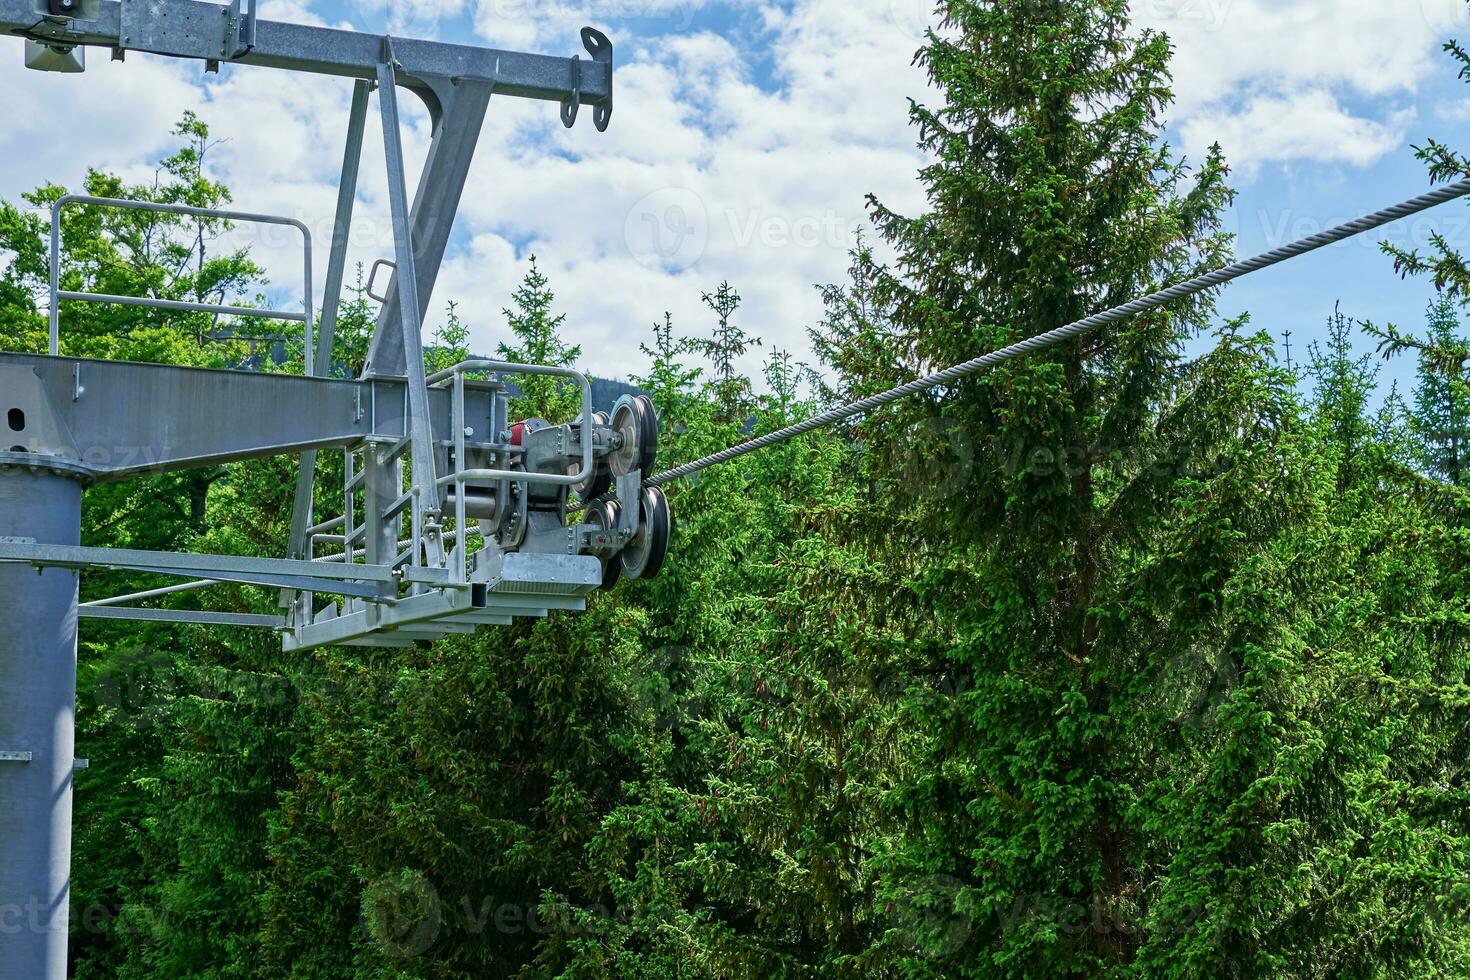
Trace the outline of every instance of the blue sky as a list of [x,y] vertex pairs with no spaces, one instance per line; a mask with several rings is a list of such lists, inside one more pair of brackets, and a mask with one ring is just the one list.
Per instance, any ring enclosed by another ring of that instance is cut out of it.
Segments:
[[[577,27],[593,23],[612,36],[619,60],[617,111],[610,132],[598,135],[587,119],[565,132],[552,104],[495,99],[434,307],[455,299],[481,350],[504,336],[500,311],[535,251],[568,313],[567,332],[594,373],[616,376],[642,367],[637,344],[666,309],[687,334],[709,328],[699,295],[728,277],[744,295],[743,325],[772,345],[805,354],[805,331],[822,313],[813,284],[842,279],[867,191],[902,210],[917,210],[922,199],[913,174],[921,162],[906,122],[906,97],[934,98],[909,62],[928,14],[929,0],[406,0],[262,0],[260,16],[566,55],[578,52]],[[1239,196],[1232,218],[1243,254],[1256,252],[1423,191],[1428,182],[1409,145],[1430,136],[1465,147],[1470,94],[1439,47],[1449,35],[1470,36],[1470,7],[1452,0],[1134,0],[1138,22],[1168,31],[1178,47],[1169,136],[1192,157],[1218,138],[1232,163]],[[328,239],[350,84],[261,69],[231,68],[206,79],[196,65],[132,56],[123,66],[96,55],[82,78],[22,71],[18,43],[0,68],[15,108],[0,145],[0,193],[10,199],[45,178],[73,185],[89,163],[145,180],[182,109],[197,108],[223,141],[210,159],[243,208],[298,216]],[[1416,325],[1432,295],[1426,284],[1397,281],[1375,238],[1334,248],[1230,287],[1221,305],[1279,336],[1290,328],[1298,358],[1337,302],[1351,317]],[[366,264],[391,253],[376,119],[370,131],[351,257]],[[244,230],[283,299],[299,281],[292,243],[280,237]],[[1437,227],[1458,242],[1470,237],[1467,206],[1452,205],[1391,233],[1400,241],[1422,241]],[[408,110],[409,167],[416,171],[428,136],[422,112]],[[1386,377],[1407,377],[1408,364],[1393,364]]]
[[[1416,118],[1405,125],[1404,141],[1369,164],[1300,162],[1266,165],[1237,183],[1239,191],[1233,216],[1240,255],[1256,254],[1422,192],[1429,187],[1425,167],[1415,158],[1411,145],[1421,145],[1429,137],[1465,147],[1465,123],[1453,115],[1468,93],[1446,58],[1415,96]],[[1249,311],[1255,325],[1269,330],[1280,342],[1287,329],[1297,362],[1307,356],[1306,345],[1324,335],[1326,319],[1337,302],[1349,318],[1414,327],[1436,295],[1430,283],[1420,279],[1401,280],[1394,273],[1392,260],[1382,252],[1381,242],[1425,248],[1436,230],[1463,247],[1470,243],[1470,216],[1465,205],[1453,203],[1375,234],[1361,237],[1239,282],[1224,292],[1220,308],[1227,316]],[[1412,362],[1399,358],[1382,365],[1384,384],[1397,380],[1403,388],[1412,385]],[[1343,102],[1349,110],[1367,117],[1384,110],[1376,100],[1356,97]],[[1363,337],[1361,349],[1372,351],[1372,340]]]

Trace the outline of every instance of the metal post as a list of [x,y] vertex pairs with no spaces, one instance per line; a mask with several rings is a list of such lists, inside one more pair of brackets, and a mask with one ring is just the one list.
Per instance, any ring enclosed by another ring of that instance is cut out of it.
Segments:
[[[402,491],[402,474],[401,461],[395,460],[390,463],[385,458],[384,447],[378,444],[370,444],[364,453],[364,474],[366,531],[364,539],[365,561],[371,565],[390,565],[395,559],[402,526],[401,516],[386,520],[381,516]],[[381,595],[392,598],[397,596],[398,590],[395,584],[385,583],[378,588]]]
[[[337,320],[358,180],[370,85],[359,80],[354,87],[339,193],[320,324],[320,335],[315,354],[315,362],[306,364],[307,373],[320,377],[330,376]],[[289,546],[289,558],[303,558],[306,553],[306,528],[312,523],[314,481],[318,453],[309,449],[301,455]]]
[[[60,980],[66,976],[75,719],[78,574],[73,570],[54,568],[41,571],[22,564],[0,564],[0,765],[0,980]],[[0,538],[34,539],[38,544],[79,544],[81,485],[74,477],[50,469],[4,466],[0,468]]]
[[355,85],[349,116],[349,125],[338,196],[332,246],[328,264],[320,325],[320,336],[314,374],[323,377],[330,375],[335,330],[344,278],[349,240],[357,188],[370,89],[369,83],[359,80]]
[[403,351],[405,359],[413,487],[421,497],[415,504],[415,515],[432,514],[422,545],[416,541],[413,548],[427,550],[431,566],[442,567],[443,549],[438,523],[439,501],[421,334],[421,310],[408,204],[391,44],[385,40],[385,60],[378,69],[379,99],[384,135],[390,205],[394,229],[397,266],[395,301],[399,310]]
[[[490,84],[463,79],[439,88],[439,111],[434,114],[431,144],[410,213],[410,220],[420,319],[426,316],[494,88]],[[366,374],[380,376],[401,377],[406,371],[399,306],[386,302],[380,313],[369,352]],[[396,269],[387,294],[391,298],[400,269]]]

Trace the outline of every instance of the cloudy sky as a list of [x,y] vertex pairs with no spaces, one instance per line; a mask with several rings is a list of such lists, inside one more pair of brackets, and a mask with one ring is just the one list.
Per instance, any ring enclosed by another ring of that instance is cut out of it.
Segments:
[[[599,135],[586,114],[573,131],[561,128],[554,103],[494,100],[434,306],[456,300],[478,348],[488,352],[505,333],[501,311],[534,252],[551,280],[586,368],[608,377],[642,367],[637,345],[666,309],[686,334],[709,329],[700,294],[728,278],[743,295],[742,325],[771,344],[805,354],[806,329],[822,312],[813,284],[841,280],[869,191],[899,210],[916,210],[922,199],[913,175],[921,163],[906,116],[908,97],[933,98],[910,63],[933,4],[925,0],[261,0],[261,17],[566,55],[580,52],[577,29],[589,23],[606,31],[617,46],[617,109],[611,130]],[[1168,31],[1178,47],[1170,138],[1192,159],[1217,139],[1225,147],[1240,194],[1232,219],[1243,253],[1257,252],[1418,193],[1428,182],[1410,147],[1431,136],[1465,148],[1470,94],[1440,47],[1449,36],[1470,37],[1470,15],[1463,0],[1135,0],[1138,22]],[[95,50],[84,77],[23,71],[19,41],[0,72],[10,93],[8,124],[0,133],[0,194],[10,199],[45,178],[74,186],[88,165],[143,179],[170,145],[169,130],[182,111],[194,107],[224,141],[212,151],[213,166],[244,209],[299,216],[328,240],[351,85],[341,80],[242,67],[205,77],[199,65],[130,55],[122,65]],[[1223,305],[1279,335],[1291,329],[1298,357],[1338,300],[1351,317],[1411,324],[1419,321],[1430,294],[1422,284],[1399,282],[1373,240],[1341,246],[1232,287]],[[352,254],[364,264],[392,255],[376,113],[371,118]],[[268,234],[250,240],[283,300],[300,281],[290,239]],[[1423,241],[1436,228],[1458,242],[1470,238],[1467,207],[1454,205],[1391,231],[1397,241]],[[413,177],[427,145],[427,118],[412,97],[404,99]]]

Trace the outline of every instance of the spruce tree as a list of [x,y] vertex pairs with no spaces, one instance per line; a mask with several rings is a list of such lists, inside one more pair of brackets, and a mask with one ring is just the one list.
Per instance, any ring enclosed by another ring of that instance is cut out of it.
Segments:
[[704,353],[712,368],[711,382],[722,411],[722,421],[729,423],[743,423],[752,406],[752,389],[749,379],[739,372],[736,361],[753,347],[761,344],[760,339],[749,336],[733,319],[743,300],[729,281],[723,281],[713,293],[704,293],[701,300],[716,317],[715,326],[710,336],[695,342],[696,349]]
[[[1206,295],[955,385],[870,423],[871,439],[893,449],[869,454],[893,512],[922,518],[913,546],[940,555],[924,602],[954,639],[917,675],[959,677],[948,695],[914,686],[915,723],[935,733],[925,764],[890,798],[912,820],[910,836],[893,860],[890,893],[923,893],[926,912],[912,969],[948,976],[1088,975],[1123,966],[1166,931],[1147,919],[1176,900],[1155,870],[1166,848],[1143,832],[1146,787],[1170,765],[1197,765],[1202,749],[1158,701],[1161,687],[1186,706],[1209,702],[1228,681],[1232,638],[1222,591],[1285,518],[1287,480],[1268,495],[1259,490],[1281,434],[1274,416],[1287,387],[1263,339],[1228,326],[1210,358],[1186,362],[1183,341],[1206,326],[1213,301]],[[906,217],[874,201],[873,218],[899,257],[880,290],[893,308],[895,350],[871,370],[940,368],[1053,328],[1221,263],[1230,250],[1218,217],[1230,198],[1218,149],[1189,170],[1160,139],[1161,115],[1169,102],[1168,40],[1130,24],[1125,3],[1051,0],[1039,3],[949,2],[920,56],[942,103],[912,107],[921,146],[935,158],[923,171],[927,212]],[[910,464],[916,432],[953,431],[937,485]],[[1261,528],[1239,541],[1231,526]],[[1172,737],[1177,755],[1160,754]]]
[[1324,343],[1313,342],[1309,347],[1307,375],[1315,380],[1314,405],[1318,420],[1328,431],[1325,443],[1341,454],[1339,469],[1344,485],[1354,480],[1354,469],[1363,463],[1362,457],[1372,449],[1373,435],[1367,412],[1369,398],[1376,386],[1377,371],[1370,355],[1355,355],[1353,351],[1353,323],[1337,308],[1327,322],[1327,335]]
[[[513,341],[498,343],[497,356],[503,360],[522,364],[565,367],[574,366],[581,353],[581,347],[564,344],[559,332],[565,321],[565,314],[554,314],[555,295],[533,254],[527,272],[512,298],[514,306],[503,311]],[[573,417],[580,408],[580,393],[575,387],[553,377],[526,376],[511,379],[521,390],[521,396],[513,400],[512,413],[518,417],[537,416],[559,423]]]
[[[1421,361],[1414,395],[1413,426],[1419,445],[1419,463],[1429,474],[1462,487],[1470,481],[1470,379],[1462,374],[1431,370],[1428,364]],[[1433,348],[1447,350],[1464,342],[1454,304],[1442,297],[1429,308],[1425,341]]]

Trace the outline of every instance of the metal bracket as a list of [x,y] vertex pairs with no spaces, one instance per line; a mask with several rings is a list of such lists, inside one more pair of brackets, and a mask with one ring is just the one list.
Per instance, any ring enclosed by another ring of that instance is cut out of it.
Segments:
[[603,99],[594,106],[594,125],[599,132],[605,132],[609,126],[613,110],[613,44],[605,34],[591,27],[584,27],[580,33],[584,44],[594,61],[607,65],[607,93]]
[[0,762],[13,762],[28,763],[32,761],[33,757],[33,753],[29,751],[0,750]]
[[[222,53],[228,59],[240,58],[255,47],[258,0],[232,0],[227,12],[227,30]],[[242,14],[242,4],[246,5]]]
[[218,60],[232,60],[247,54],[256,46],[257,0],[232,0],[228,7],[219,7],[212,4],[162,4],[152,0],[122,0],[118,50],[133,49],[168,55],[191,57],[205,56],[208,63],[217,67]]
[[579,55],[573,55],[570,66],[570,83],[571,93],[561,104],[560,112],[562,121],[566,128],[572,128],[575,123],[580,106],[582,81],[581,60]]
[[[607,66],[608,91],[606,95],[594,104],[594,124],[599,132],[606,131],[610,123],[613,105],[612,90],[613,45],[605,34],[590,27],[584,27],[580,33],[584,46],[594,61]],[[572,58],[570,66],[570,95],[561,102],[561,119],[566,128],[572,128],[577,118],[583,90],[583,64],[579,55]]]
[[365,291],[370,298],[380,303],[386,304],[390,301],[387,294],[379,294],[374,291],[374,286],[379,268],[385,267],[391,270],[396,274],[397,268],[396,263],[390,260],[380,258],[374,262],[370,270],[369,276]]
[[205,3],[177,4],[161,4],[153,0],[120,0],[119,48],[145,51],[158,54],[187,57],[206,56],[211,53],[226,54],[229,42],[228,9]]

